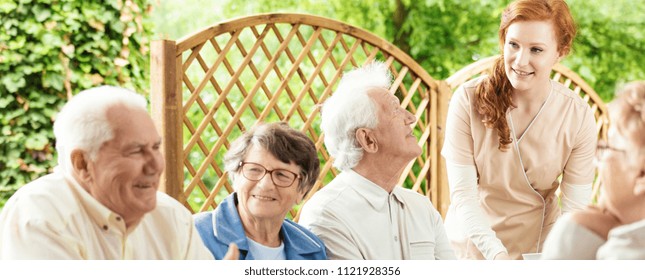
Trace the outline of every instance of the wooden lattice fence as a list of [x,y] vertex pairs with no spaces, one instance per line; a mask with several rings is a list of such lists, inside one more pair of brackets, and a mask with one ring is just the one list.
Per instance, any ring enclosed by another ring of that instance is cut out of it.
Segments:
[[[310,195],[338,174],[331,166],[332,162],[323,145],[323,136],[319,129],[319,106],[333,91],[343,72],[377,59],[386,62],[395,78],[391,89],[400,99],[403,106],[419,118],[413,129],[424,152],[406,168],[400,180],[401,184],[429,197],[436,207],[445,213],[448,199],[447,181],[439,153],[443,137],[441,129],[444,123],[450,89],[445,82],[435,80],[409,56],[388,42],[366,31],[331,19],[301,14],[262,14],[220,23],[177,41],[159,40],[152,43],[152,113],[162,135],[166,165],[161,188],[195,213],[216,208],[218,202],[233,191],[223,167],[222,159],[230,143],[256,122],[286,121],[293,127],[305,132],[315,142],[321,161],[321,173]],[[293,209],[289,215],[297,220],[297,209]]]

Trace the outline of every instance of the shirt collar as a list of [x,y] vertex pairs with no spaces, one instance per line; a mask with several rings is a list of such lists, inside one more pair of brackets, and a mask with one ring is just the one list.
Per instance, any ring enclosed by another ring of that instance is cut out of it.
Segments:
[[[240,250],[248,251],[249,247],[247,239],[239,213],[236,206],[237,198],[237,193],[234,192],[222,201],[216,209],[212,218],[214,233],[221,242],[227,244],[236,243]],[[285,245],[285,250],[287,255],[287,259],[291,259],[293,255],[303,255],[321,251],[321,246],[296,226],[290,220],[284,220],[280,230],[280,233],[283,239],[282,241]]]
[[339,175],[350,182],[350,186],[361,196],[367,200],[368,202],[374,209],[381,210],[385,207],[390,196],[391,196],[403,206],[405,204],[402,198],[402,192],[401,187],[397,186],[396,185],[391,194],[387,192],[383,188],[366,178],[352,170],[348,170]]
[[214,234],[222,242],[226,244],[235,243],[240,250],[248,251],[249,247],[247,241],[245,232],[243,227],[242,222],[236,207],[237,193],[234,193],[225,198],[216,209],[212,219]]
[[282,225],[281,230],[281,234],[283,237],[283,242],[285,245],[285,251],[288,259],[302,259],[293,256],[310,254],[318,252],[322,250],[322,246],[315,241],[299,228],[295,224],[293,221],[285,220]]

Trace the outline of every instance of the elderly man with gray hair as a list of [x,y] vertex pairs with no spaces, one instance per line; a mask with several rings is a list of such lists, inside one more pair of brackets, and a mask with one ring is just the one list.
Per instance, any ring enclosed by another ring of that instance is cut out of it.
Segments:
[[116,87],[104,86],[83,91],[76,95],[66,104],[56,118],[54,129],[59,164],[52,173],[44,176],[22,187],[9,199],[0,216],[0,259],[213,259],[201,240],[194,225],[191,213],[178,202],[167,195],[157,191],[164,163],[160,149],[161,139],[147,111],[145,98],[131,91]]
[[324,133],[326,148],[334,159],[334,166],[342,171],[335,179],[315,194],[303,207],[299,222],[320,237],[325,244],[329,259],[455,259],[455,255],[446,236],[441,216],[426,197],[396,185],[405,166],[422,152],[411,127],[416,121],[415,116],[401,107],[398,98],[389,92],[392,78],[385,64],[378,62],[373,62],[345,74],[333,95],[323,104],[321,128]]

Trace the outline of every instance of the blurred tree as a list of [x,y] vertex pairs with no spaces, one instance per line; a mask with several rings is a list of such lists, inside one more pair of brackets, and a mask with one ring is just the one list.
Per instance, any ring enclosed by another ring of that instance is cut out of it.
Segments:
[[[220,0],[216,1],[187,0],[159,2],[162,10],[169,11],[177,20],[167,22],[164,15],[154,13],[161,34],[168,35],[173,39],[178,39],[220,21],[240,16],[270,12],[294,12],[314,14],[334,19],[363,28],[394,43],[421,64],[434,78],[444,79],[463,67],[479,59],[499,53],[497,33],[501,11],[511,1],[507,0],[340,0],[270,0],[240,1]],[[645,49],[643,37],[645,33],[645,1],[618,0],[614,1],[592,0],[567,0],[579,28],[573,51],[562,63],[578,73],[607,101],[613,97],[614,90],[626,81],[645,79],[645,65],[643,55]],[[183,25],[190,26],[184,30]]]

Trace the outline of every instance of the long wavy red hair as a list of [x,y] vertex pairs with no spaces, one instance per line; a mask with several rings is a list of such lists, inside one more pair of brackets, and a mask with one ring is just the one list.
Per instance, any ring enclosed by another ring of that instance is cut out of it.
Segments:
[[518,0],[511,3],[502,13],[499,31],[499,39],[501,55],[495,62],[491,70],[491,74],[480,82],[475,89],[475,108],[483,117],[484,125],[489,128],[495,128],[499,136],[499,149],[503,151],[507,149],[512,140],[510,136],[510,130],[505,115],[509,108],[514,105],[511,94],[513,88],[505,72],[503,52],[507,30],[511,24],[521,21],[552,21],[558,43],[558,51],[562,57],[570,52],[576,32],[576,27],[568,6],[563,0]]

